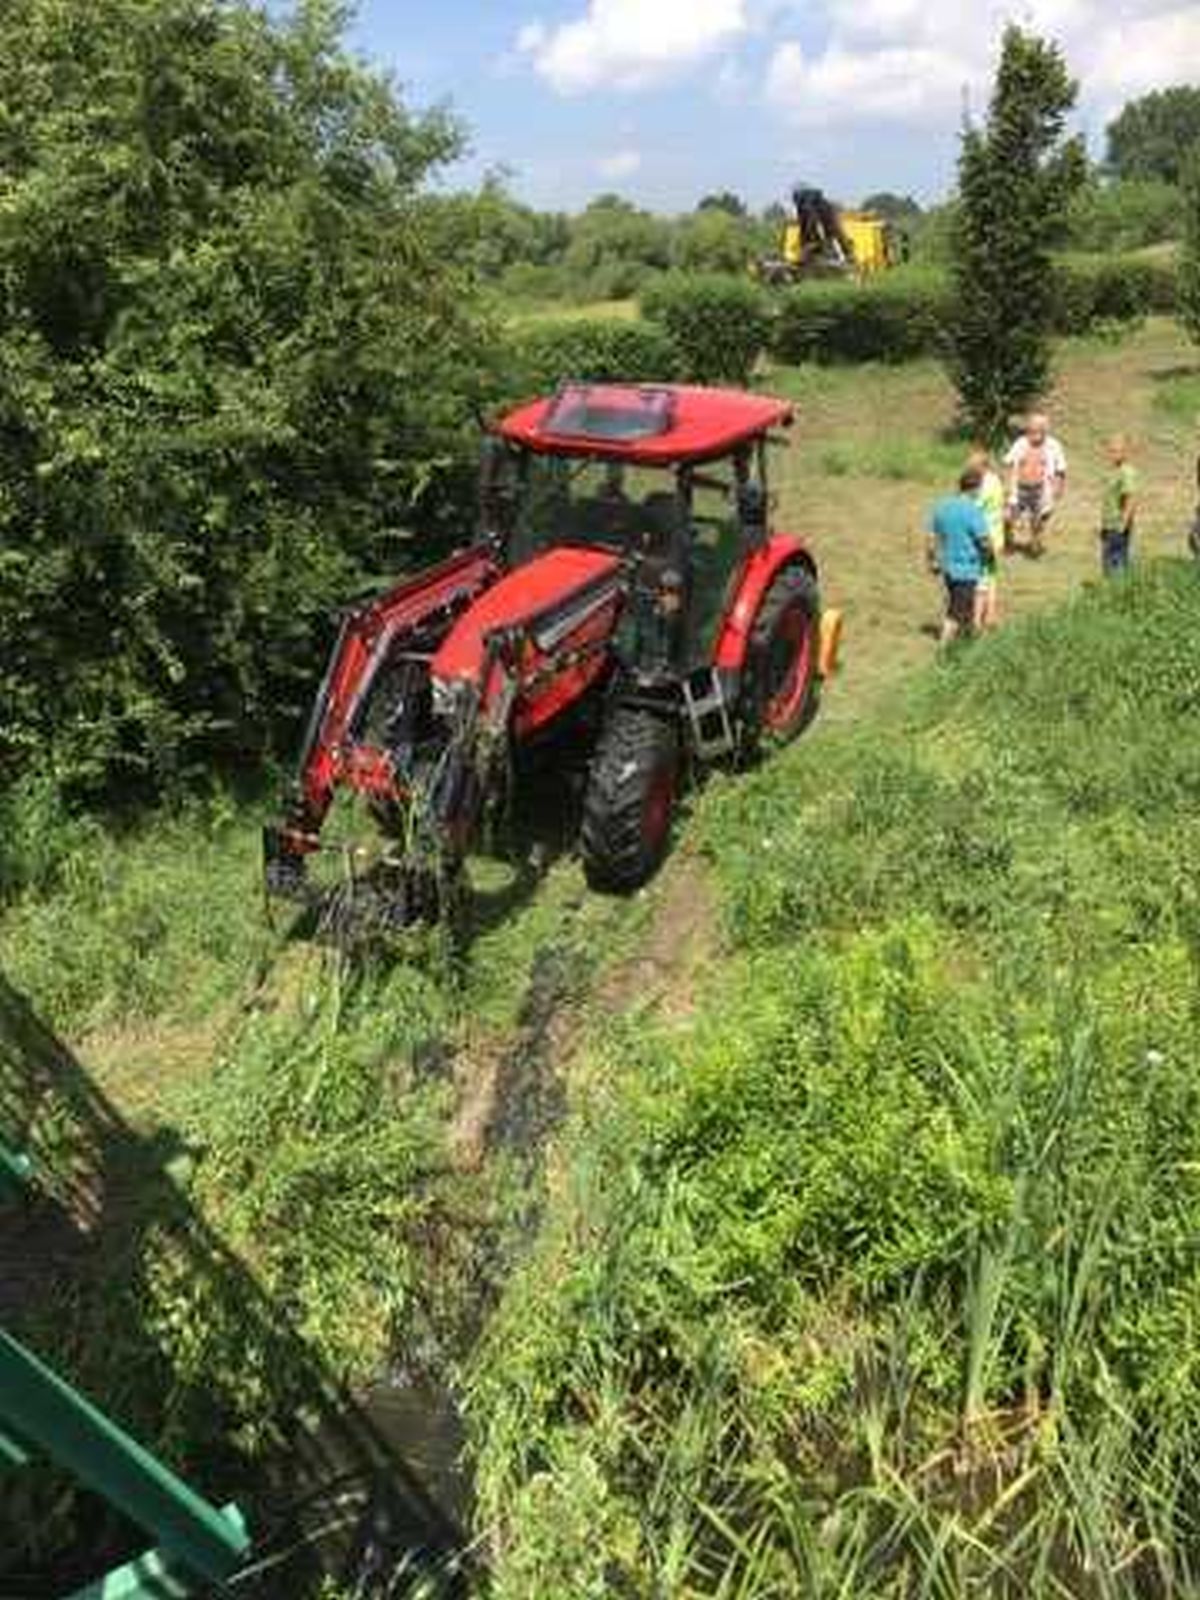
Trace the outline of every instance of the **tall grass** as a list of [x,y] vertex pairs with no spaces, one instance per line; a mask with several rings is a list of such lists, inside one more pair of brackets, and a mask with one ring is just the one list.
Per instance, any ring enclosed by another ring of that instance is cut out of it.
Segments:
[[563,1203],[530,1268],[515,1282],[473,1373],[482,1516],[491,1536],[498,1595],[654,1593],[754,1596],[1182,1596],[1195,1592],[1200,1436],[1200,1365],[1192,1357],[1200,1291],[1194,1246],[1200,1214],[1200,756],[1193,729],[1200,704],[1200,583],[1188,568],[1161,567],[1011,633],[928,678],[887,721],[799,746],[750,778],[713,788],[698,827],[723,892],[729,959],[710,975],[687,1028],[618,1029],[603,1051],[603,1100],[578,1112]]

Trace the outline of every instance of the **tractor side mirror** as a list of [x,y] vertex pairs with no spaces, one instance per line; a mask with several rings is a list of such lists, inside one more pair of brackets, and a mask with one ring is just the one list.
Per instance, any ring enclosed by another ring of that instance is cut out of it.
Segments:
[[737,500],[738,518],[742,539],[748,549],[757,549],[766,543],[768,535],[768,498],[761,485],[753,482],[748,482],[739,486]]

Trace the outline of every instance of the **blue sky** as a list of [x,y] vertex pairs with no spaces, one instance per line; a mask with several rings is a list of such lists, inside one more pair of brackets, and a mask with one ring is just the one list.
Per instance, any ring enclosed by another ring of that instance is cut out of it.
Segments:
[[1103,126],[1126,98],[1156,86],[1200,80],[1200,5],[1194,0],[981,0],[581,0],[443,0],[437,4],[360,0],[353,36],[357,49],[395,72],[413,103],[449,102],[468,125],[473,152],[450,180],[471,183],[489,168],[507,168],[516,194],[536,205],[576,210],[597,192],[614,189],[661,211],[689,209],[707,190],[733,188],[757,206],[783,197],[797,179],[822,185],[847,202],[884,187],[935,199],[951,181],[963,104],[984,104],[997,38],[1007,19],[1031,24],[1060,40],[1082,85],[1080,122],[1098,148]]

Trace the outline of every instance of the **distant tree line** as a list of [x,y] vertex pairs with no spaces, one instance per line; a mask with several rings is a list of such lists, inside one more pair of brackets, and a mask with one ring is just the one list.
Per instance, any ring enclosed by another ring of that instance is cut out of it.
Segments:
[[[743,273],[754,259],[777,251],[790,208],[785,195],[756,214],[741,195],[726,189],[702,195],[693,211],[671,216],[653,213],[614,193],[600,194],[577,214],[539,212],[514,198],[501,177],[492,177],[478,193],[455,196],[445,202],[458,254],[507,300],[588,302],[637,296],[656,276],[669,271]],[[1181,240],[1185,231],[1185,180],[1189,152],[1200,140],[1200,88],[1179,87],[1132,101],[1108,129],[1106,158],[1094,165],[1084,163],[1049,242],[1055,249],[1117,254]],[[905,233],[914,262],[947,266],[953,258],[958,212],[957,198],[927,208],[910,195],[880,191],[866,194],[857,204],[877,213]]]

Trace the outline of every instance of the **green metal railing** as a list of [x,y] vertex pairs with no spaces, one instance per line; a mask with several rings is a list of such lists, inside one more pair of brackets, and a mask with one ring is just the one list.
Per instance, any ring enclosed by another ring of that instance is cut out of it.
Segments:
[[197,1582],[220,1584],[242,1567],[250,1540],[237,1507],[214,1508],[21,1344],[0,1329],[0,1453],[10,1465],[21,1465],[35,1451],[52,1459],[155,1539],[159,1547],[80,1592],[74,1600],[121,1600],[191,1594]]

